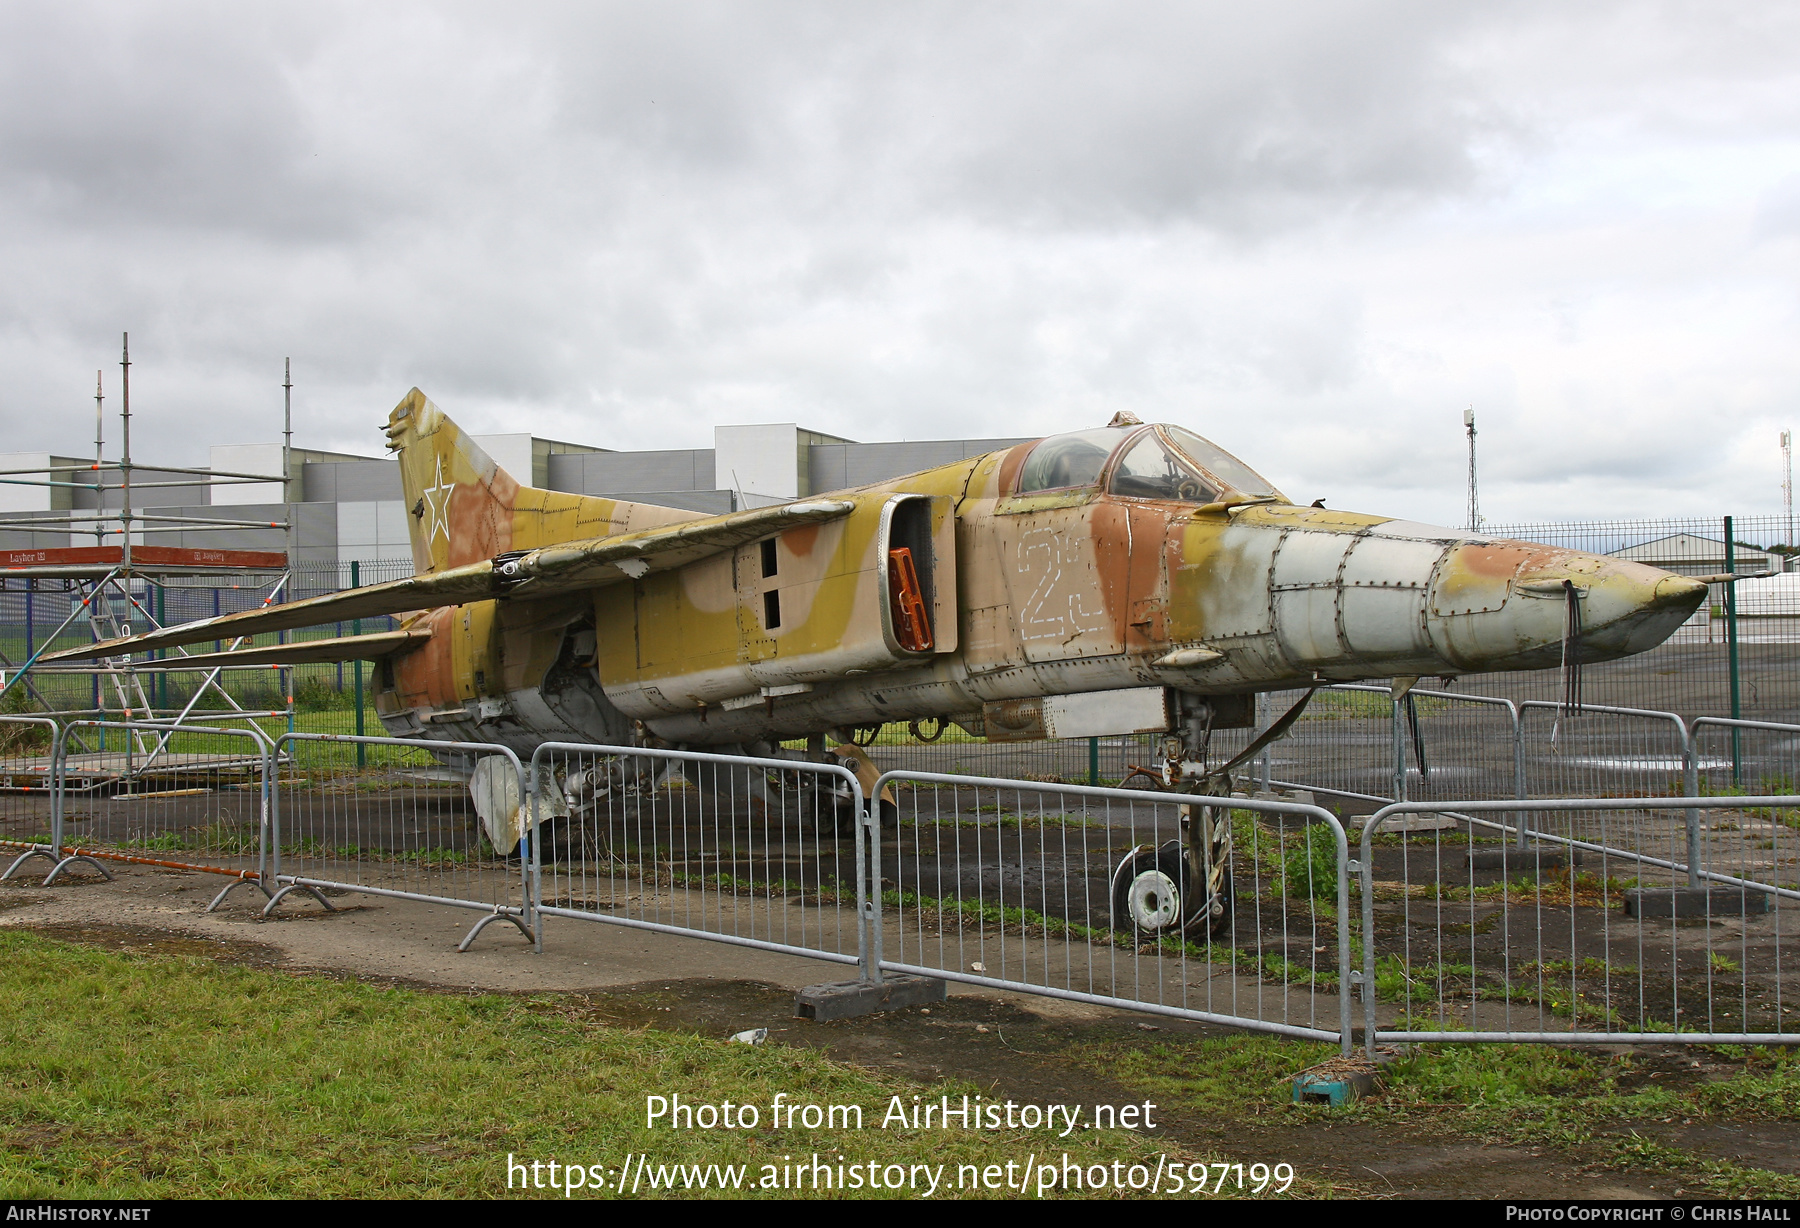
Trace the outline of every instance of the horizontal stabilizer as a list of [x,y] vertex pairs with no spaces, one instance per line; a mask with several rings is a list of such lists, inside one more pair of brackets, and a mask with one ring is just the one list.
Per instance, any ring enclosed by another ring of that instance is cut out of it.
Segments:
[[327,623],[383,616],[483,599],[494,595],[493,565],[486,561],[457,569],[348,590],[311,599],[194,621],[131,637],[122,637],[41,656],[41,663],[89,659],[295,629]]
[[138,635],[105,641],[41,656],[40,663],[90,659],[395,614],[516,595],[522,598],[548,597],[595,588],[670,569],[798,526],[838,519],[856,508],[853,499],[803,501],[748,510],[632,533],[558,544],[447,570],[290,603],[201,620]]
[[310,640],[209,653],[171,656],[162,660],[133,662],[133,672],[166,672],[207,671],[221,667],[278,667],[366,660],[373,661],[423,645],[431,636],[426,630],[400,630],[355,636]]

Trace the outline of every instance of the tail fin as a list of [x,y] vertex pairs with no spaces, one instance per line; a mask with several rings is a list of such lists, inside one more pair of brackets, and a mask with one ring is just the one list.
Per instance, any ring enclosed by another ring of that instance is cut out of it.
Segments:
[[702,518],[703,514],[617,500],[535,489],[520,483],[489,456],[416,387],[391,412],[386,431],[389,448],[398,453],[416,573],[426,574],[485,560],[511,550],[533,549],[559,542],[605,536]]

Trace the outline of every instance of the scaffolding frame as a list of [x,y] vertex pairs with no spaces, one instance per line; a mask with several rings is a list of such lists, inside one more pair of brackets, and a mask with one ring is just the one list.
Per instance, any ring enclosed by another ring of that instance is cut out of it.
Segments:
[[[169,580],[184,576],[241,574],[245,570],[274,572],[261,605],[266,608],[291,589],[292,575],[284,549],[280,568],[218,566],[132,557],[144,534],[259,527],[290,530],[290,521],[252,522],[213,516],[151,514],[132,510],[132,490],[279,484],[285,507],[291,480],[291,361],[284,364],[284,423],[281,476],[156,465],[154,472],[183,480],[132,482],[130,387],[129,333],[125,333],[121,350],[121,439],[119,460],[105,461],[103,372],[96,372],[95,458],[92,464],[0,470],[0,484],[93,491],[95,504],[91,516],[35,517],[19,525],[28,531],[67,531],[71,538],[91,532],[102,551],[116,540],[119,558],[91,563],[52,562],[0,569],[0,580],[24,579],[30,591],[42,579],[72,581],[69,615],[18,665],[0,649],[0,700],[20,686],[52,716],[118,718],[127,726],[124,779],[133,779],[155,768],[179,725],[197,720],[286,716],[290,733],[294,723],[292,669],[280,669],[285,710],[248,712],[220,681],[226,669],[269,669],[265,666],[208,665],[204,676],[178,711],[159,712],[143,685],[142,674],[180,671],[179,658],[191,655],[185,647],[141,663],[130,653],[101,658],[91,665],[38,666],[38,657],[84,615],[95,643],[130,636],[135,621],[154,631],[165,625],[156,611],[165,604],[150,594],[167,590]],[[96,709],[76,711],[54,709],[33,681],[33,674],[81,674],[95,677]],[[225,708],[197,714],[195,708],[207,693],[217,693]],[[242,647],[250,637],[233,638],[228,651]],[[107,507],[111,493],[117,492],[118,510]]]

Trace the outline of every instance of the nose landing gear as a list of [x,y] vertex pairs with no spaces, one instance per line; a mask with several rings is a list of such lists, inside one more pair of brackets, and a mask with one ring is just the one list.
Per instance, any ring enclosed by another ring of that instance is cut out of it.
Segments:
[[1184,794],[1193,799],[1180,805],[1179,834],[1157,846],[1138,844],[1119,862],[1110,881],[1113,929],[1149,940],[1171,937],[1223,938],[1229,934],[1233,922],[1231,772],[1287,732],[1311,699],[1316,687],[1226,763],[1210,770],[1206,767],[1214,710],[1210,702],[1185,696],[1179,731],[1164,740],[1160,774],[1140,769],[1134,774],[1148,777],[1152,788]]
[[1180,835],[1156,847],[1137,845],[1120,861],[1112,877],[1112,910],[1115,928],[1147,939],[1177,936],[1221,937],[1229,931],[1232,920],[1231,835],[1228,811],[1224,806],[1183,806]]

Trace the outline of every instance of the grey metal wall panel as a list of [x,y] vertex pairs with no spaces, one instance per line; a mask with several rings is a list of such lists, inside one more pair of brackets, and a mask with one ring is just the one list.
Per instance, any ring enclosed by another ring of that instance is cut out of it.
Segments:
[[979,456],[991,452],[1007,449],[1022,443],[1029,442],[1040,437],[1015,437],[961,440],[965,457]]
[[546,459],[546,489],[581,494],[583,453],[552,453]]
[[850,445],[838,444],[811,445],[809,449],[810,493],[815,494],[841,489],[846,486],[845,450]]
[[378,503],[359,501],[336,503],[337,515],[338,543],[342,545],[374,545],[380,541],[378,529]]
[[337,540],[337,506],[331,503],[305,503],[292,506],[290,521],[294,526],[295,550],[313,547],[335,547]]
[[301,467],[301,495],[304,502],[334,502],[338,500],[337,485],[338,464],[330,463],[308,462]]
[[384,501],[377,504],[378,536],[376,540],[383,544],[397,544],[410,546],[410,519],[403,503],[396,501]]
[[733,493],[727,490],[703,490],[697,491],[626,492],[592,492],[603,496],[714,515],[727,513],[733,510]]
[[[149,469],[138,469],[134,467],[132,471],[132,503],[135,508],[174,508],[186,505],[199,505],[201,514],[207,514],[207,479]],[[121,491],[107,491],[108,506],[120,507]],[[159,483],[163,482],[182,483],[178,485],[159,488],[146,488],[139,483]],[[185,485],[192,482],[201,485]]]
[[830,474],[830,485],[815,484],[815,491],[869,485],[1009,447],[1026,440],[1022,438],[990,438],[986,439],[922,441],[895,443],[855,443],[840,445],[816,445],[811,450],[815,478],[823,471]]
[[625,453],[576,454],[551,458],[550,476],[553,488],[585,494],[618,496],[649,492],[712,490],[711,450],[668,450]]
[[[31,531],[11,527],[33,519],[30,515],[10,515],[0,518],[0,549],[60,548],[72,545],[71,535],[66,530],[46,531]],[[74,539],[73,545],[94,545],[92,535],[87,535],[84,539]],[[50,515],[61,513],[44,513]]]
[[855,487],[887,480],[963,459],[965,455],[961,441],[921,441],[906,443],[844,445],[844,473],[840,486]]
[[156,535],[162,539],[151,544],[201,548],[279,551],[286,551],[290,547],[285,530],[244,528],[215,530],[187,530],[178,534]]
[[[208,479],[191,475],[168,473],[154,469],[133,467],[132,504],[134,508],[166,508],[184,505],[204,505],[208,496]],[[69,489],[70,507],[78,509],[93,509],[102,497],[106,508],[118,509],[122,504],[121,476],[116,472],[107,472],[99,475],[104,490],[98,493],[91,487]],[[175,482],[183,484],[157,489],[145,488],[142,483]],[[77,474],[73,480],[82,481],[89,475]]]
[[336,471],[333,476],[334,490],[329,500],[313,500],[311,494],[307,494],[308,501],[366,501],[403,500],[404,496],[398,461],[390,460],[333,463],[330,467]]
[[178,532],[149,534],[146,539],[147,544],[183,547],[289,551],[292,546],[288,530],[267,527],[286,520],[301,524],[308,523],[308,508],[314,509],[310,519],[317,521],[321,512],[330,521],[329,531],[318,544],[331,545],[335,543],[335,507],[329,504],[291,505],[273,504],[180,507],[170,510],[176,514],[220,520],[243,521],[243,527],[211,529],[201,528],[182,529]]

